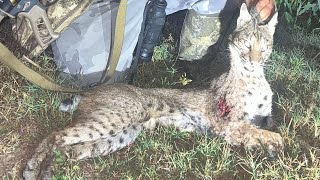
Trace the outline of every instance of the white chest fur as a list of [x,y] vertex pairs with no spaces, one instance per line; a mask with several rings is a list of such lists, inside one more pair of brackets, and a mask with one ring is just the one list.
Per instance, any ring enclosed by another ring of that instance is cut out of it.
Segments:
[[245,119],[251,121],[257,118],[263,118],[271,115],[272,105],[272,92],[269,83],[265,80],[264,76],[257,81],[249,83],[246,89],[247,89],[244,96],[244,111]]

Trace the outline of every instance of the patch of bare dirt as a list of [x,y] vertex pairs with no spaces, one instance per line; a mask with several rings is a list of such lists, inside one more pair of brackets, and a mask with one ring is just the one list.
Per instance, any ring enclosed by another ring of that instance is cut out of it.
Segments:
[[37,124],[32,120],[25,120],[19,124],[14,130],[9,132],[10,133],[1,134],[0,137],[0,177],[9,177],[10,179],[17,176],[20,176],[20,173],[28,158],[34,153],[33,151],[38,144],[40,140],[40,135],[43,130],[41,125]]

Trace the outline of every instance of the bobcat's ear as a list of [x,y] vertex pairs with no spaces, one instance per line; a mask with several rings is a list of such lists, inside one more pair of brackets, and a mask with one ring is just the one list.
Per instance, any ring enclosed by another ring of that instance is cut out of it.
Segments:
[[252,17],[251,16],[249,13],[249,12],[245,3],[244,2],[241,6],[240,11],[239,18],[238,16],[237,23],[237,27],[239,27],[243,26],[246,22],[250,21]]
[[267,25],[272,35],[273,33],[274,35],[276,24],[277,26],[278,21],[277,17],[278,19],[278,12],[276,12],[270,20]]

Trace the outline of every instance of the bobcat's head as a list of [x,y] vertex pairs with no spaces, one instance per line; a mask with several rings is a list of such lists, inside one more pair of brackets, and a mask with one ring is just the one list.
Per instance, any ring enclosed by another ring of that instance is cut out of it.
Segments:
[[242,4],[240,10],[240,14],[237,20],[237,26],[235,30],[231,36],[230,51],[234,62],[233,64],[242,70],[250,72],[253,72],[257,69],[263,69],[261,68],[264,64],[264,63],[269,57],[272,51],[273,40],[273,36],[277,22],[277,13],[275,13],[269,22],[265,25],[259,24],[261,21],[259,14],[255,8],[254,8],[249,12],[245,4]]

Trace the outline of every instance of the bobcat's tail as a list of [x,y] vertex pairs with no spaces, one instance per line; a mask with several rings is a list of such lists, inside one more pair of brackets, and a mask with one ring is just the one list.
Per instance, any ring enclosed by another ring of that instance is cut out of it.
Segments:
[[50,169],[54,156],[53,150],[55,145],[54,143],[55,141],[55,137],[54,133],[43,140],[36,149],[35,152],[31,158],[27,163],[23,171],[22,178],[24,180],[46,179],[51,179],[51,174]]

